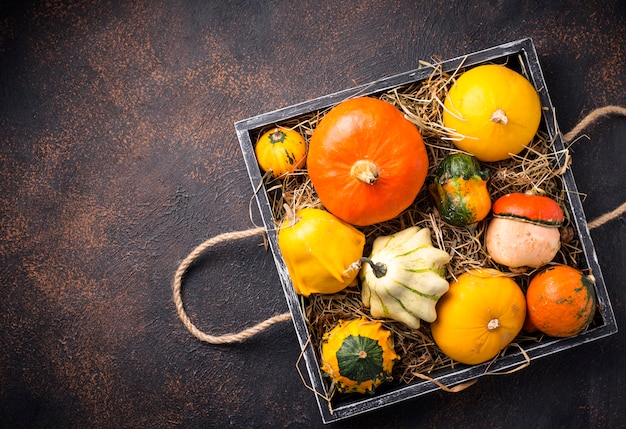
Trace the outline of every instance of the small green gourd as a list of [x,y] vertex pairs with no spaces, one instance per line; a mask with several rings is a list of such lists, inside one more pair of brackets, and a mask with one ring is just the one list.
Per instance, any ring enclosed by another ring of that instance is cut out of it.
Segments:
[[433,183],[429,185],[430,192],[433,197],[441,218],[447,223],[454,226],[466,226],[484,219],[488,214],[491,208],[491,198],[486,186],[490,173],[488,169],[482,169],[478,161],[475,157],[462,153],[456,153],[447,156],[442,160],[436,171]]

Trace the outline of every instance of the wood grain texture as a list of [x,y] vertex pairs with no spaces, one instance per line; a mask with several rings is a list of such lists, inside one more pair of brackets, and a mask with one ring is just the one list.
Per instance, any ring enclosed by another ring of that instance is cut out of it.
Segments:
[[[171,280],[178,263],[200,242],[219,233],[250,228],[249,205],[252,192],[233,127],[235,121],[417,67],[418,60],[446,59],[524,37],[533,37],[562,130],[567,131],[591,109],[609,104],[626,105],[626,5],[621,1],[558,2],[510,1],[424,3],[408,1],[283,2],[277,1],[152,1],[56,1],[4,2],[0,7],[0,276],[0,422],[3,427],[179,427],[289,428],[322,426],[312,393],[303,385],[295,366],[300,352],[290,323],[282,324],[241,345],[207,346],[192,338],[178,320],[171,298]],[[418,427],[625,427],[623,356],[626,352],[624,328],[617,335],[533,362],[529,368],[510,376],[484,378],[461,394],[436,393],[341,423],[341,427],[411,428]],[[234,332],[287,309],[272,259],[259,236],[213,249],[189,272],[183,293],[188,313],[198,326],[216,334]],[[573,170],[590,220],[624,202],[626,119],[608,118],[586,130],[589,138],[572,144]],[[626,254],[625,221],[624,216],[592,232],[620,329],[626,325],[622,270]]]

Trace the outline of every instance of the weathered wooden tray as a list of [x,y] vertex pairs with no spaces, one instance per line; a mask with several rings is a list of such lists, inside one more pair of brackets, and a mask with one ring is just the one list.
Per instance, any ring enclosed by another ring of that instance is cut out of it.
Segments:
[[[328,396],[328,388],[322,376],[317,355],[309,340],[310,336],[299,296],[295,292],[277,243],[276,224],[261,171],[258,166],[254,150],[255,138],[264,127],[288,121],[299,116],[326,109],[349,97],[357,95],[373,95],[403,85],[419,82],[431,76],[434,68],[426,67],[388,77],[371,83],[263,114],[235,123],[235,127],[250,178],[289,309],[292,315],[298,341],[302,350],[311,388],[320,394],[313,394],[318,404],[323,422],[328,423],[367,412],[428,393],[440,388],[431,381],[422,380],[378,390],[374,396],[352,396],[332,401],[332,408],[324,397]],[[600,316],[592,328],[574,337],[558,339],[544,336],[541,341],[523,347],[530,360],[556,353],[617,333],[616,322],[571,169],[567,169],[562,176],[568,207],[582,250],[580,268],[591,271],[596,279],[595,285]],[[442,72],[449,73],[461,67],[466,68],[488,62],[510,63],[524,69],[530,81],[538,91],[544,108],[542,128],[553,143],[554,154],[562,153],[565,149],[558,127],[552,105],[532,40],[523,39],[439,63]],[[512,351],[492,362],[473,366],[459,365],[433,372],[430,376],[445,385],[451,387],[478,378],[486,372],[488,364],[491,372],[508,370],[522,365],[528,359],[519,351]],[[565,161],[564,157],[555,156],[560,168]]]

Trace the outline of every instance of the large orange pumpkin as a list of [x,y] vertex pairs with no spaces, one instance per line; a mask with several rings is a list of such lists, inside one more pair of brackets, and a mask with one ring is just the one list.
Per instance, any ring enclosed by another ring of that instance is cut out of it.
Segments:
[[322,203],[328,211],[345,221],[354,225],[364,226],[388,220],[398,215],[412,203],[424,184],[428,168],[428,158],[422,137],[416,126],[405,118],[399,110],[388,102],[370,97],[361,97],[343,101],[330,110],[322,119],[311,135],[308,158],[308,170],[311,181]]

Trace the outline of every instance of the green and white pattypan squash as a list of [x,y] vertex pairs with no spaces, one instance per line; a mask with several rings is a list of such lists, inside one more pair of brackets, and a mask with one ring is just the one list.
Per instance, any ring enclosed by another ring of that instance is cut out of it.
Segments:
[[374,241],[370,258],[361,258],[364,263],[359,274],[362,285],[362,301],[365,307],[370,308],[371,317],[393,319],[415,329],[420,328],[420,320],[431,322],[435,321],[437,316],[435,306],[440,297],[448,291],[449,284],[446,278],[446,265],[451,260],[448,253],[433,246],[431,241],[429,229],[413,226],[392,235],[377,237]]

